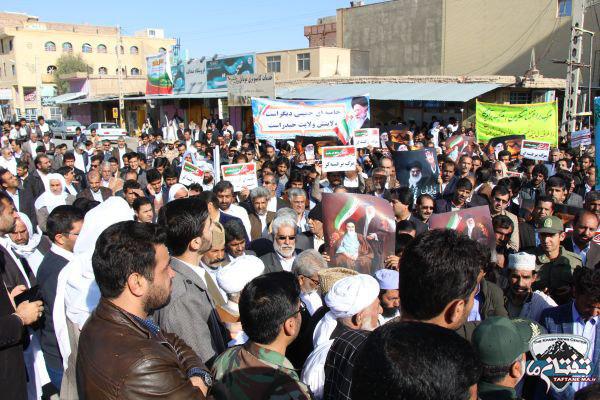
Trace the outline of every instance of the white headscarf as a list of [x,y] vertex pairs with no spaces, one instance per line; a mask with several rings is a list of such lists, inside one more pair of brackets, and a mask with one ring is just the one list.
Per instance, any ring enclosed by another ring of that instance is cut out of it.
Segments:
[[104,230],[115,223],[134,219],[134,213],[124,198],[114,196],[109,198],[88,212],[85,217],[81,231],[74,246],[73,259],[63,268],[58,277],[56,297],[53,312],[54,327],[65,369],[67,368],[68,358],[71,351],[66,322],[66,316],[81,329],[100,300],[100,292],[95,280],[91,259],[94,251],[97,239]]
[[168,197],[168,202],[175,200],[175,196],[178,191],[182,189],[184,189],[189,192],[188,189],[182,184],[178,183],[173,185],[172,185],[169,190]]
[[[66,184],[64,177],[60,174],[56,173],[52,173],[47,175],[48,187],[45,192],[40,195],[35,202],[34,206],[37,211],[45,206],[50,214],[57,206],[66,205],[66,199],[69,193],[65,192]],[[62,189],[59,195],[52,193],[49,186],[51,180],[56,180],[60,181]]]

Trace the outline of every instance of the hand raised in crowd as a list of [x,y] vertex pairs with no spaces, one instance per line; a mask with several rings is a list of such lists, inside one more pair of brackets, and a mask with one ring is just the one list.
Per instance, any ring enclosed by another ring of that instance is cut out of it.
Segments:
[[248,198],[248,197],[250,193],[249,189],[248,189],[245,185],[239,193],[239,200],[242,201],[243,201]]
[[391,255],[385,258],[384,264],[386,269],[399,270],[399,267],[400,257],[399,257],[395,255]]

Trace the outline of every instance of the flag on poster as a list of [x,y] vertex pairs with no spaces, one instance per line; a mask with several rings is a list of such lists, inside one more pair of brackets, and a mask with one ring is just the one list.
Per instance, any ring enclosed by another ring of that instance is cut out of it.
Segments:
[[348,219],[357,211],[360,204],[357,198],[351,196],[346,202],[342,208],[338,213],[335,218],[334,223],[334,228],[337,230],[341,229],[342,224]]
[[146,57],[147,63],[147,77],[146,94],[173,94],[173,83],[171,67],[169,62],[168,53],[165,52],[157,55]]
[[359,96],[333,100],[273,100],[261,98],[252,98],[252,107],[254,122],[254,130],[258,140],[294,139],[298,136],[307,136],[314,137],[333,136],[338,137],[343,144],[350,143],[352,132],[357,129],[370,128],[369,96]]
[[536,160],[541,161],[547,161],[549,156],[550,147],[549,143],[540,142],[536,142],[524,140],[521,147],[520,154],[526,159]]
[[352,171],[356,169],[356,148],[353,146],[332,146],[328,147],[323,147],[322,166],[323,172]]
[[179,179],[179,183],[184,184],[182,185],[188,186],[195,183],[202,184],[203,182],[204,172],[198,167],[187,161],[185,161],[182,167]]
[[380,143],[379,128],[366,128],[364,129],[358,129],[354,130],[353,135],[353,143],[356,148],[365,148],[369,146],[376,148],[380,147]]

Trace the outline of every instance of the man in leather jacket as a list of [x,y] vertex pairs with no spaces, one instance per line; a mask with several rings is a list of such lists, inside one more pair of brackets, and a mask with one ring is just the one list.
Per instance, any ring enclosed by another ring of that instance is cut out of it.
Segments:
[[205,367],[193,350],[175,335],[161,331],[148,317],[149,312],[167,302],[171,291],[171,280],[174,275],[165,243],[166,235],[160,226],[130,221],[124,221],[113,225],[104,231],[97,241],[92,261],[93,271],[102,296],[98,306],[84,326],[80,336],[77,363],[77,386],[80,398],[85,399],[202,399],[212,381]]

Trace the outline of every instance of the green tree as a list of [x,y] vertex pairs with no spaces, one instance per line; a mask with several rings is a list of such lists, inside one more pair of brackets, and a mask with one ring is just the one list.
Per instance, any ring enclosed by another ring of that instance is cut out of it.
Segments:
[[56,63],[57,69],[55,73],[56,82],[58,94],[63,94],[69,92],[69,82],[63,78],[64,75],[77,72],[93,73],[93,69],[82,59],[81,55],[67,54],[61,55]]

